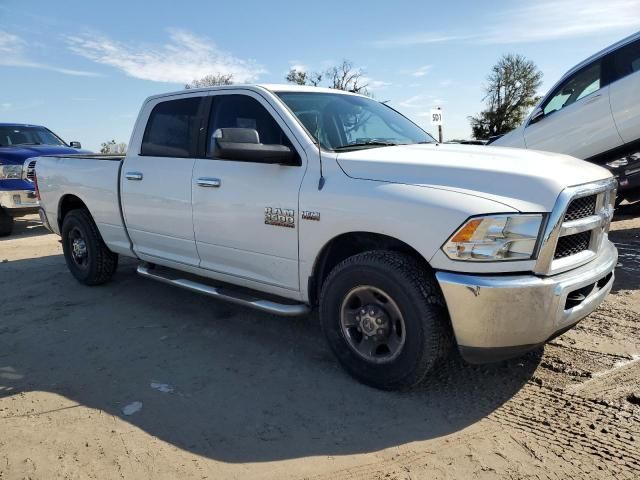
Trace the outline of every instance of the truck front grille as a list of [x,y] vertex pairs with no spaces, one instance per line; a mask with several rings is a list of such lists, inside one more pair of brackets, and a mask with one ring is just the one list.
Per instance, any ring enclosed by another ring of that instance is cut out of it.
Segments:
[[617,183],[614,178],[566,188],[559,196],[549,218],[544,238],[541,244],[535,271],[543,275],[550,275],[566,271],[585,264],[597,256],[606,239],[613,214]]
[[597,199],[597,195],[590,195],[590,196],[578,198],[572,201],[567,210],[563,221],[573,221],[591,216],[595,214]]
[[554,257],[554,259],[564,258],[573,255],[577,254],[588,249],[590,244],[591,236],[591,231],[588,231],[580,233],[566,236],[559,238]]

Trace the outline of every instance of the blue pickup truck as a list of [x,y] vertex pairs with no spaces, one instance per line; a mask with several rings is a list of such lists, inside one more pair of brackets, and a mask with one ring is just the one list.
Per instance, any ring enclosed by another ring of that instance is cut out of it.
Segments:
[[35,167],[35,161],[30,158],[45,155],[66,155],[76,153],[91,153],[81,150],[80,142],[72,142],[68,144],[50,130],[42,126],[22,124],[0,123],[0,236],[10,235],[13,229],[14,218],[38,212],[38,203],[33,182]]

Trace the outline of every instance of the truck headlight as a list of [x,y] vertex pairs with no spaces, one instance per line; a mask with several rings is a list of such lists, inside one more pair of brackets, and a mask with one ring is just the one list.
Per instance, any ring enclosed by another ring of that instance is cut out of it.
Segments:
[[23,165],[0,165],[0,179],[21,179],[22,175]]
[[543,221],[543,214],[505,214],[474,217],[467,220],[443,246],[444,253],[453,260],[476,261],[525,260],[532,259],[535,253],[538,238]]

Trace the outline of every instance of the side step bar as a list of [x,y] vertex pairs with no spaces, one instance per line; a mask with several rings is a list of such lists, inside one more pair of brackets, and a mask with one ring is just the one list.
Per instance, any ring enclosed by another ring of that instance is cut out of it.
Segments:
[[256,309],[262,311],[278,315],[287,316],[298,316],[306,314],[309,312],[308,306],[303,304],[284,304],[247,295],[226,290],[222,291],[220,288],[191,280],[182,278],[170,278],[154,272],[146,265],[139,265],[137,268],[137,273],[144,277],[148,278],[195,292],[232,303]]

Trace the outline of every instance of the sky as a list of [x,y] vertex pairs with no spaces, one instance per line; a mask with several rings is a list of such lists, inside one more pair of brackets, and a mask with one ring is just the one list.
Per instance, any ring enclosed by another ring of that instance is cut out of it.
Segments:
[[352,2],[325,0],[318,2],[184,0],[180,2],[161,0],[151,2],[76,0],[0,0],[0,122],[44,124],[67,141],[81,141],[84,147],[97,152],[104,141],[128,142],[140,105],[149,95],[182,89],[185,83],[210,73],[232,73],[236,83],[282,83],[290,67],[317,72],[348,59],[364,70],[375,99],[387,102],[433,134],[437,133],[429,122],[429,109],[439,106],[443,111],[445,139],[471,137],[468,117],[483,109],[483,91],[490,68],[503,53],[519,53],[534,61],[545,75],[540,94],[545,93],[567,69],[608,45],[640,29],[640,0],[617,0],[459,1],[450,3],[414,0]]

